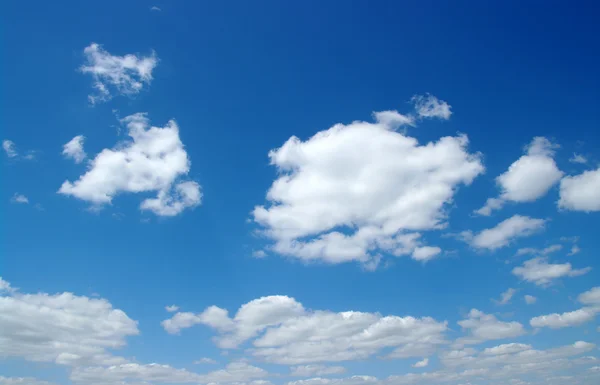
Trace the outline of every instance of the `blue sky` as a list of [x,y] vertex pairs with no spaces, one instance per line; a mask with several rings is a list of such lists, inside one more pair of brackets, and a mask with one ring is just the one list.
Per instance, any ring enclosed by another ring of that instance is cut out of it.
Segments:
[[0,272],[0,385],[83,384],[163,384],[334,385],[598,383],[600,374],[600,268],[597,261],[600,196],[599,75],[598,6],[592,2],[412,2],[124,2],[63,2],[3,3],[0,123],[2,127],[2,252]]

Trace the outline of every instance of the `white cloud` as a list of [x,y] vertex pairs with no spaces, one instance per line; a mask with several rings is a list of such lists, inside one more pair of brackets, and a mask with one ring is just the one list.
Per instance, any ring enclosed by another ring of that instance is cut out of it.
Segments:
[[232,362],[223,369],[204,374],[198,374],[182,369],[177,369],[168,365],[128,363],[106,367],[78,367],[73,370],[70,377],[71,381],[84,384],[123,384],[138,383],[142,381],[162,383],[199,383],[203,384],[218,383],[231,383],[244,382],[265,377],[269,374],[263,369],[241,362]]
[[160,10],[162,9],[157,6],[153,6],[149,9],[152,11],[162,11]]
[[211,358],[205,357],[201,358],[200,359],[193,362],[195,364],[210,364],[212,365],[217,364],[217,361]]
[[577,326],[595,319],[596,314],[600,313],[600,286],[591,289],[583,293],[578,296],[578,301],[587,306],[577,310],[560,314],[556,313],[535,317],[530,320],[531,327],[548,327],[554,329]]
[[35,158],[36,151],[31,150],[26,152],[24,156],[20,156],[15,143],[11,140],[5,139],[2,143],[3,150],[5,151],[7,157],[12,159],[27,160],[34,160]]
[[267,253],[263,250],[256,250],[252,252],[252,256],[256,258],[263,258],[267,257]]
[[[355,376],[344,378],[323,378],[319,377],[289,382],[285,385],[397,385],[420,384],[427,385],[450,384],[455,385],[464,384],[525,385],[562,385],[566,383],[577,383],[588,385],[597,384],[597,378],[589,377],[575,365],[588,365],[594,361],[584,360],[575,357],[596,348],[595,344],[579,341],[573,344],[545,350],[535,350],[531,346],[518,344],[509,344],[493,348],[489,350],[506,350],[506,354],[489,354],[488,350],[482,352],[471,349],[456,350],[440,354],[441,368],[436,371],[411,373],[394,375],[384,378],[379,378],[368,376]],[[571,377],[567,380],[563,374],[565,369],[573,369]],[[509,345],[522,345],[514,346],[510,349]]]
[[534,283],[539,286],[546,286],[552,283],[552,281],[563,277],[575,277],[585,274],[592,269],[589,267],[578,269],[573,269],[571,263],[557,264],[551,264],[546,257],[538,257],[524,262],[522,266],[515,267],[511,272],[515,275],[526,281]]
[[109,100],[115,91],[122,95],[132,96],[140,92],[145,84],[150,84],[152,77],[152,72],[158,63],[158,59],[153,51],[152,56],[141,57],[131,54],[123,56],[115,56],[106,51],[99,44],[93,43],[84,49],[86,64],[80,67],[81,72],[92,74],[94,82],[93,86],[97,92],[93,95],[89,95],[89,99],[92,104]]
[[447,328],[446,322],[439,322],[429,317],[417,318],[413,317],[385,316],[375,313],[366,313],[350,311],[336,313],[326,310],[308,310],[292,298],[284,296],[271,296],[257,299],[242,305],[233,318],[229,317],[226,310],[213,306],[198,314],[190,313],[177,313],[170,319],[163,321],[162,325],[168,333],[177,333],[196,324],[204,324],[216,330],[219,334],[214,340],[219,347],[225,349],[236,348],[250,339],[253,345],[250,351],[254,356],[268,362],[291,365],[361,359],[369,357],[385,348],[392,348],[400,351],[392,351],[390,357],[413,357],[422,356],[424,348],[434,351],[436,346],[445,343],[443,335]]
[[171,306],[166,306],[165,309],[167,312],[175,312],[179,310],[179,307],[176,305],[169,305]]
[[526,303],[526,304],[531,305],[537,302],[537,298],[535,296],[529,295],[524,295],[524,299]]
[[569,160],[569,162],[574,163],[582,164],[586,164],[587,162],[587,160],[584,156],[580,154],[574,153],[572,157]]
[[595,170],[591,170],[575,176],[567,176],[562,179],[560,185],[560,198],[558,202],[558,206],[563,209],[588,212],[595,211],[600,211],[600,194],[597,192],[600,191],[600,168]]
[[590,289],[590,290],[583,293],[578,296],[578,301],[584,304],[589,305],[600,305],[600,286]]
[[419,361],[412,365],[411,366],[415,368],[422,368],[428,366],[429,363],[429,359],[427,358],[422,359],[424,360]]
[[556,313],[535,317],[530,320],[530,325],[537,328],[546,327],[554,329],[576,326],[591,321],[600,310],[596,308],[582,308],[577,310],[560,314]]
[[[0,356],[21,358],[29,361],[44,362],[53,362],[60,364],[72,365],[85,363],[102,364],[121,361],[118,357],[111,357],[107,350],[125,346],[125,337],[138,334],[137,323],[129,318],[123,311],[116,309],[106,300],[77,296],[71,293],[49,294],[45,293],[23,294],[16,290],[4,290],[0,292]],[[10,286],[6,281],[2,281],[5,288]]]
[[269,152],[271,164],[277,167],[279,174],[267,193],[268,206],[255,206],[253,213],[254,221],[262,226],[263,233],[274,241],[272,251],[306,261],[321,261],[334,264],[352,261],[371,263],[383,253],[398,255],[410,255],[419,244],[420,231],[439,229],[445,226],[448,208],[459,185],[468,184],[484,170],[479,154],[467,153],[467,136],[446,137],[421,146],[416,139],[394,131],[400,124],[408,124],[409,118],[392,111],[381,113],[375,113],[377,123],[356,122],[346,125],[340,123],[304,141],[292,136],[283,146]]
[[482,355],[488,355],[493,356],[497,355],[512,354],[532,349],[531,345],[524,344],[518,343],[510,343],[508,344],[504,344],[496,346],[491,348],[487,348],[483,351]]
[[291,368],[291,376],[307,377],[314,376],[324,376],[328,375],[341,374],[346,372],[345,368],[341,366],[310,365],[302,365],[300,366],[296,366]]
[[181,213],[184,209],[195,207],[201,203],[202,194],[199,186],[196,182],[179,180],[189,172],[190,162],[179,136],[179,129],[174,120],[169,121],[165,127],[150,127],[146,114],[138,113],[120,120],[127,126],[132,141],[118,143],[113,149],[103,149],[90,163],[88,171],[75,182],[65,181],[58,192],[62,194],[74,196],[100,207],[104,204],[110,204],[114,196],[123,192],[137,193],[157,191],[157,198],[146,198],[139,207],[143,210],[149,210],[160,216],[172,216]]
[[474,213],[483,216],[490,216],[493,211],[501,209],[504,206],[505,202],[503,199],[499,198],[488,198],[484,206],[474,211]]
[[476,309],[472,309],[467,318],[458,322],[461,327],[469,335],[457,339],[456,343],[460,345],[474,344],[478,344],[486,341],[516,337],[524,334],[525,332],[523,325],[517,322],[505,322],[498,320],[495,316],[484,313]]
[[18,155],[16,148],[16,147],[13,141],[5,139],[2,143],[3,148],[7,156],[7,157],[12,158],[19,156]]
[[81,135],[76,136],[63,146],[63,150],[62,154],[67,158],[71,158],[77,163],[81,163],[87,156],[85,152],[83,147],[85,139],[85,137]]
[[581,250],[579,246],[577,245],[573,245],[571,248],[570,252],[566,255],[571,256],[578,254]]
[[426,246],[421,246],[414,249],[411,257],[416,260],[426,262],[432,259],[441,253],[442,249],[438,247]]
[[526,216],[516,215],[501,222],[493,228],[485,229],[474,236],[470,231],[464,232],[461,235],[465,241],[475,248],[483,248],[491,250],[495,250],[507,246],[514,240],[521,237],[527,237],[543,229],[545,225],[546,221],[542,219],[531,218]]
[[516,292],[517,290],[513,288],[510,288],[501,294],[501,299],[499,300],[494,300],[497,304],[501,305],[505,305],[510,303],[510,301]]
[[414,126],[415,122],[413,117],[409,115],[404,115],[394,110],[390,110],[386,111],[374,112],[373,115],[374,119],[379,123],[392,129],[397,129],[403,126]]
[[447,102],[440,100],[436,97],[427,93],[426,95],[417,95],[413,96],[412,101],[414,104],[417,115],[421,118],[436,118],[444,120],[448,120],[452,114],[451,107]]
[[519,256],[530,254],[533,255],[547,255],[554,252],[559,251],[561,250],[563,246],[559,244],[554,244],[556,245],[551,245],[543,249],[531,248],[522,248],[518,249],[516,255]]
[[13,292],[17,289],[12,288],[11,284],[7,281],[3,280],[1,276],[0,279],[0,294],[2,294],[4,292]]
[[12,203],[23,204],[28,204],[29,202],[28,198],[24,195],[22,194],[16,193],[12,196],[11,201]]
[[[485,378],[493,381],[490,383],[498,384],[501,378],[516,379],[537,374],[536,378],[542,381],[534,383],[544,384],[548,383],[545,379],[549,373],[562,370],[571,367],[575,364],[584,363],[575,359],[568,360],[567,358],[576,356],[592,350],[597,346],[593,344],[577,340],[574,344],[546,350],[534,350],[529,345],[513,343],[501,345],[478,352],[473,349],[465,349],[442,353],[439,360],[446,369],[441,372],[449,376],[456,375],[461,367],[470,370],[487,370],[479,374]],[[520,385],[524,382],[515,382]]]
[[0,385],[56,385],[53,383],[49,382],[30,377],[5,377],[0,375]]
[[490,198],[483,207],[474,212],[480,215],[489,216],[493,210],[501,209],[505,201],[520,202],[531,202],[540,198],[546,194],[550,188],[560,180],[563,174],[558,168],[553,158],[554,150],[559,146],[554,144],[544,137],[535,137],[531,143],[526,147],[526,154],[522,156],[510,166],[508,170],[496,178],[496,182],[502,191],[498,198]]

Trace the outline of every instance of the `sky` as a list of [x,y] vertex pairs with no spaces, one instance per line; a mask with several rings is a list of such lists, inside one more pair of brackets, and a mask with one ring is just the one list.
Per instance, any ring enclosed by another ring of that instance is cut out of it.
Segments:
[[598,262],[600,210],[600,54],[598,7],[594,2],[336,1],[113,1],[3,2],[0,9],[2,39],[0,124],[1,128],[0,385],[157,385],[182,384],[223,385],[596,384],[600,382],[600,267]]

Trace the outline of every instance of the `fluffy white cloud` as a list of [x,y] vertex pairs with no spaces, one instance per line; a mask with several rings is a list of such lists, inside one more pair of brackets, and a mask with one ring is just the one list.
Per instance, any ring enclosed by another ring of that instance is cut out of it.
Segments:
[[497,355],[512,354],[531,349],[531,345],[524,344],[518,343],[508,343],[510,344],[505,344],[499,345],[491,348],[487,348],[481,353],[484,355],[489,355],[493,356]]
[[113,149],[104,149],[91,161],[88,171],[75,182],[65,181],[58,192],[62,194],[74,196],[98,206],[111,203],[114,196],[123,192],[135,193],[157,191],[157,198],[146,198],[139,207],[143,210],[149,210],[160,216],[172,216],[181,213],[185,208],[194,207],[201,203],[202,194],[199,185],[192,181],[180,181],[181,177],[189,173],[190,162],[179,136],[179,129],[174,120],[169,121],[165,127],[150,127],[146,114],[139,113],[126,117],[120,121],[126,125],[132,141],[118,143]]
[[426,246],[421,246],[414,249],[411,257],[416,260],[425,262],[430,260],[440,254],[442,250],[438,247]]
[[[510,378],[517,379],[522,376],[536,373],[543,374],[564,369],[576,364],[585,364],[575,359],[567,360],[567,358],[576,356],[592,350],[597,346],[583,341],[578,341],[571,345],[563,346],[546,350],[535,350],[528,345],[515,343],[501,345],[478,352],[473,349],[458,350],[442,353],[439,358],[443,366],[447,368],[446,373],[457,373],[460,367],[472,370],[486,370],[483,374],[485,378],[492,379],[492,383],[497,383],[500,378]],[[544,377],[538,377],[540,384],[548,383]]]
[[552,186],[560,180],[563,174],[558,168],[553,158],[554,150],[557,146],[544,137],[535,137],[531,143],[526,147],[526,154],[522,156],[510,166],[508,170],[496,178],[496,182],[501,189],[501,193],[499,198],[490,198],[483,207],[476,211],[477,214],[482,215],[489,216],[493,210],[501,209],[505,201],[520,202],[532,202],[545,195]]
[[530,305],[536,303],[537,299],[535,296],[529,295],[524,295],[524,299],[526,303],[526,304]]
[[458,322],[461,327],[469,335],[457,339],[456,343],[460,345],[473,344],[478,344],[485,341],[516,337],[524,334],[525,332],[523,325],[517,322],[505,322],[498,320],[495,316],[484,313],[476,309],[472,309],[467,318]]
[[600,287],[595,287],[578,296],[578,301],[587,306],[577,310],[560,314],[556,313],[535,317],[530,320],[530,324],[534,327],[548,327],[554,329],[568,327],[577,326],[590,321],[600,312]]
[[426,95],[417,95],[413,96],[412,101],[414,104],[417,115],[421,118],[436,118],[444,120],[448,120],[452,114],[451,107],[447,102],[440,100],[436,97],[427,93]]
[[522,266],[515,267],[511,272],[515,275],[526,281],[534,283],[540,286],[546,286],[552,283],[552,281],[563,277],[575,277],[585,274],[592,269],[589,267],[578,269],[574,269],[570,263],[558,264],[551,264],[546,257],[538,257],[524,262]]
[[508,304],[516,292],[516,289],[512,288],[508,288],[505,292],[501,293],[501,299],[499,300],[494,300],[497,304],[501,305],[505,305]]
[[109,100],[114,92],[116,92],[122,95],[132,96],[140,92],[144,85],[150,83],[152,79],[152,72],[158,63],[158,59],[154,52],[149,56],[141,57],[131,54],[120,56],[111,55],[98,44],[93,43],[84,49],[84,53],[86,62],[80,69],[83,73],[91,74],[94,81],[93,87],[95,88],[96,94],[87,96],[92,104]]
[[81,163],[87,156],[85,152],[83,147],[85,139],[85,136],[79,135],[73,138],[67,143],[63,146],[63,150],[62,154],[67,158],[71,158],[77,163]]
[[429,317],[417,318],[413,317],[385,316],[375,313],[366,313],[350,311],[337,313],[325,310],[317,311],[309,311],[292,298],[284,296],[271,296],[257,299],[242,305],[233,318],[229,317],[226,310],[213,306],[198,314],[190,313],[178,313],[161,324],[168,333],[176,333],[195,324],[204,324],[214,329],[219,333],[215,340],[218,346],[225,349],[235,348],[251,339],[253,348],[249,350],[254,356],[269,362],[292,365],[362,359],[369,357],[385,348],[393,348],[400,351],[391,353],[389,357],[422,357],[424,348],[430,351],[445,342],[443,335],[447,328],[447,322],[439,322]]
[[587,159],[582,155],[580,154],[574,153],[572,157],[569,160],[569,162],[574,163],[583,164],[587,163]]
[[175,312],[179,310],[179,307],[176,305],[169,305],[171,306],[166,306],[165,309],[167,312]]
[[422,368],[428,366],[429,363],[429,359],[427,358],[422,359],[424,360],[419,361],[412,365],[411,366],[415,368]]
[[30,377],[8,377],[0,376],[0,385],[56,385],[53,383],[49,382]]
[[358,121],[347,125],[339,124],[317,134],[305,141],[293,136],[281,146],[269,153],[271,163],[280,172],[267,193],[268,205],[255,207],[253,214],[255,222],[262,226],[263,233],[275,241],[272,251],[306,261],[323,261],[329,263],[340,263],[350,261],[371,262],[383,253],[398,255],[410,255],[419,244],[420,231],[444,228],[448,205],[460,184],[468,184],[484,170],[479,154],[467,153],[467,136],[446,137],[421,146],[416,139],[402,134],[395,130],[398,126],[409,124],[411,119],[393,111],[375,113],[376,123]]
[[600,305],[600,286],[590,289],[590,290],[583,293],[578,296],[578,301],[584,304],[589,305]]
[[182,369],[177,369],[167,365],[129,363],[104,367],[77,367],[72,372],[70,378],[73,382],[85,384],[122,384],[137,383],[141,381],[153,383],[199,383],[203,384],[218,383],[231,383],[244,382],[259,378],[265,378],[269,373],[261,368],[242,362],[232,362],[223,369],[204,374],[198,374]]
[[123,311],[116,309],[106,300],[74,295],[70,293],[50,294],[44,293],[24,294],[12,288],[3,280],[4,290],[0,290],[0,357],[16,357],[31,361],[52,362],[59,364],[73,365],[85,363],[102,364],[121,361],[118,357],[111,357],[108,350],[125,346],[125,337],[138,334],[137,323],[129,318]]
[[152,11],[162,11],[160,10],[162,9],[157,6],[153,6],[149,9]]
[[12,203],[23,204],[28,204],[29,202],[28,198],[24,195],[22,194],[16,193],[12,196],[11,201]]
[[545,225],[546,221],[542,219],[531,218],[526,216],[516,215],[501,222],[493,228],[485,229],[475,235],[469,231],[461,232],[461,237],[472,246],[476,248],[483,248],[491,250],[495,250],[508,245],[514,240],[521,237],[527,237],[543,229]]
[[17,156],[18,156],[17,150],[15,145],[13,141],[6,139],[2,141],[2,146],[8,158],[13,158]]
[[296,366],[291,368],[291,376],[307,377],[314,376],[323,376],[337,374],[341,374],[347,371],[345,368],[341,366],[310,365],[302,365],[300,366]]
[[530,320],[530,325],[537,328],[548,327],[553,329],[576,326],[591,321],[600,310],[596,308],[583,308],[571,312],[567,312],[560,314],[556,313],[535,317]]
[[560,185],[560,198],[558,202],[559,207],[565,209],[569,210],[589,212],[594,211],[600,211],[600,181],[600,168],[595,170],[591,170],[575,176],[567,176],[562,179]]

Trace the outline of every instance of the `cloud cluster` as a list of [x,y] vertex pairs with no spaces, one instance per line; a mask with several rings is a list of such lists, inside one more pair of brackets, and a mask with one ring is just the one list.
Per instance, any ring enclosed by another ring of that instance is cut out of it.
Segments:
[[92,75],[94,81],[93,86],[96,92],[92,95],[87,96],[91,104],[110,100],[115,92],[122,95],[132,96],[140,92],[145,84],[149,84],[152,79],[152,72],[158,63],[158,59],[154,52],[149,56],[141,57],[131,54],[120,56],[113,55],[106,51],[99,44],[93,43],[84,49],[86,64],[80,67],[81,72]]
[[39,380],[35,378],[29,377],[8,377],[0,376],[0,385],[57,385],[50,382]]
[[[199,374],[183,369],[176,369],[169,365],[128,363],[113,366],[79,367],[73,370],[70,377],[71,381],[80,384],[137,384],[141,382],[148,383],[164,383],[168,384],[179,383],[212,384],[222,384],[246,382],[268,376],[268,372],[261,368],[242,362],[232,362],[222,369],[205,374]],[[259,382],[255,385],[263,385]]]
[[[420,144],[416,139],[396,131],[400,126],[414,124],[412,117],[393,111],[374,113],[375,123],[357,121],[347,125],[337,124],[327,130],[319,132],[305,142],[294,136],[269,153],[270,163],[278,169],[278,175],[267,193],[268,204],[255,207],[252,214],[255,222],[261,226],[263,234],[275,241],[271,249],[277,253],[307,261],[323,261],[331,264],[353,261],[368,263],[378,259],[380,254],[411,255],[416,259],[427,260],[440,253],[438,248],[414,249],[424,245],[419,242],[422,231],[444,228],[448,206],[460,185],[467,185],[484,170],[479,154],[467,152],[468,139],[465,135],[444,137],[435,142]],[[418,113],[424,117],[449,116],[445,109],[425,100]]]
[[307,310],[298,302],[292,298],[284,296],[271,296],[257,299],[242,305],[233,318],[229,317],[227,310],[212,306],[201,313],[178,313],[161,323],[166,331],[173,334],[197,324],[202,324],[213,328],[218,334],[214,340],[220,348],[229,349],[236,348],[248,341],[252,343],[251,353],[255,357],[269,362],[292,365],[362,359],[368,358],[384,349],[392,349],[389,356],[396,358],[418,357],[431,354],[441,344],[445,343],[444,334],[447,328],[447,323],[437,321],[429,317],[417,318],[409,316],[383,316],[379,314],[349,311],[336,313],[327,310],[313,311]]
[[[581,370],[580,365],[587,365],[597,361],[584,359],[576,357],[597,348],[594,344],[582,341],[578,341],[573,344],[545,350],[537,350],[528,345],[518,344],[506,344],[480,351],[470,348],[459,350],[448,351],[440,355],[442,367],[437,371],[410,373],[380,378],[369,376],[353,376],[345,378],[326,378],[318,377],[302,380],[289,382],[285,385],[426,385],[449,384],[454,385],[465,384],[526,385],[539,385],[546,384],[561,385],[569,381],[575,381],[583,385],[594,385],[600,379],[600,375],[591,366],[587,371]],[[564,371],[571,368],[576,368],[576,377],[564,377]],[[528,381],[520,380],[526,377]]]
[[22,358],[29,361],[52,362],[65,365],[109,363],[122,361],[121,359],[110,355],[109,350],[124,347],[126,337],[139,334],[137,323],[129,318],[123,311],[116,309],[106,300],[77,296],[71,293],[48,294],[46,293],[24,294],[13,288],[0,278],[2,290],[0,290],[0,356]]
[[291,368],[290,376],[295,376],[301,377],[320,376],[324,376],[338,374],[342,374],[346,372],[345,368],[341,366],[310,365],[301,365],[292,367]]
[[498,198],[490,198],[482,208],[476,210],[476,214],[488,216],[495,210],[500,209],[506,201],[515,202],[531,202],[540,198],[546,194],[550,188],[560,180],[563,174],[558,168],[553,158],[554,154],[554,149],[559,147],[543,137],[535,137],[532,141],[526,148],[526,154],[522,156],[516,161],[512,163],[507,171],[496,178],[496,182],[502,191]]
[[486,341],[510,338],[519,336],[524,334],[525,330],[522,324],[514,321],[510,322],[499,321],[494,315],[484,313],[476,309],[472,309],[468,314],[467,318],[458,322],[461,327],[468,335],[457,339],[456,345],[467,345],[478,344]]
[[160,216],[172,216],[180,213],[185,209],[200,205],[202,196],[199,184],[193,181],[184,181],[180,179],[189,173],[190,161],[179,136],[179,128],[174,120],[169,121],[165,127],[150,127],[146,114],[140,113],[126,117],[120,121],[126,125],[131,141],[120,142],[113,149],[103,149],[89,164],[89,170],[75,182],[65,181],[58,192],[65,195],[69,195],[89,202],[96,206],[110,204],[115,195],[125,192],[136,193],[157,192],[157,197],[145,199],[139,207],[143,210],[149,210]]

